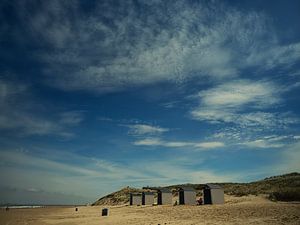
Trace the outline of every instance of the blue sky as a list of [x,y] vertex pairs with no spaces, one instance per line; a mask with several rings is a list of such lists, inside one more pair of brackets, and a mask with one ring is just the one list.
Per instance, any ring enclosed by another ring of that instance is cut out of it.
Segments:
[[74,204],[90,202],[105,194],[126,186],[142,187],[147,185],[156,186],[180,183],[231,182],[245,182],[283,173],[299,171],[300,151],[300,56],[299,1],[243,1],[73,1],[0,1],[0,155],[1,202],[23,203]]

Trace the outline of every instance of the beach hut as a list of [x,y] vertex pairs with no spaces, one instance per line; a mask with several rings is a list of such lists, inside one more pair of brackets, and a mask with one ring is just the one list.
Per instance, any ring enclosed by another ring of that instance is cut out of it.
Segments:
[[224,204],[224,192],[223,188],[218,185],[212,184],[206,184],[203,190],[204,200],[204,204]]
[[143,192],[142,195],[142,205],[153,205],[154,203],[154,193],[150,192]]
[[157,204],[160,205],[172,205],[172,194],[171,190],[166,188],[161,188],[163,189],[158,189],[157,194],[158,194],[157,199]]
[[141,205],[142,203],[142,198],[141,194],[137,193],[131,193],[130,196],[130,205]]
[[190,187],[181,187],[179,190],[179,204],[190,205],[196,205],[196,192],[194,188]]

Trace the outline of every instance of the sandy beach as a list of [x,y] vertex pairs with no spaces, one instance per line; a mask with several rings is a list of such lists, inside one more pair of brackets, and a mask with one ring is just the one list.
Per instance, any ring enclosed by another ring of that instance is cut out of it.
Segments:
[[101,217],[101,210],[104,206],[88,206],[78,207],[77,213],[74,207],[55,207],[28,209],[10,209],[9,211],[1,210],[0,215],[0,225],[40,225],[44,224],[71,225],[77,224],[102,225],[122,225],[126,224],[149,225],[181,224],[185,225],[200,224],[296,224],[300,224],[300,203],[271,202],[261,197],[252,196],[244,197],[236,197],[226,196],[226,204],[222,205],[186,206],[119,206],[109,207],[109,216],[105,217]]

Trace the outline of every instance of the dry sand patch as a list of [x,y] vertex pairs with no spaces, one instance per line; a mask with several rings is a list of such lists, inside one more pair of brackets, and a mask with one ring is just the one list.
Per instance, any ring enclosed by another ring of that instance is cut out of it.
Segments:
[[77,213],[74,208],[58,208],[22,209],[11,209],[8,213],[1,209],[0,216],[0,225],[47,225],[51,224],[62,225],[74,225],[79,224],[98,225],[127,225],[131,224],[144,225],[157,225],[176,224],[180,225],[203,224],[264,224],[287,224],[300,225],[300,204],[292,203],[277,203],[269,201],[259,196],[237,197],[226,196],[226,204],[222,205],[186,206],[119,206],[109,207],[109,217],[101,217],[101,206],[87,207],[80,207]]

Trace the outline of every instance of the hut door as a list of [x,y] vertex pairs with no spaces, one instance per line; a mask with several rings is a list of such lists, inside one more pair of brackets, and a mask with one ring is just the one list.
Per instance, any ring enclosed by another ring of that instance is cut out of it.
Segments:
[[212,204],[211,195],[211,193],[210,189],[204,189],[204,204]]
[[180,191],[179,194],[179,204],[185,204],[184,199],[184,191]]
[[162,193],[160,192],[158,192],[158,196],[157,201],[158,201],[158,205],[162,205]]

